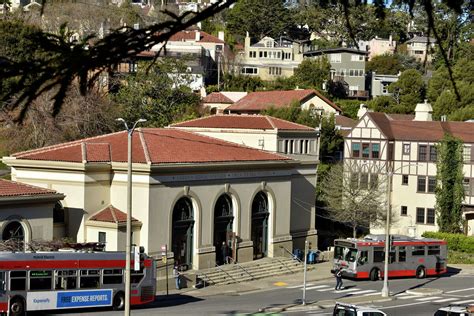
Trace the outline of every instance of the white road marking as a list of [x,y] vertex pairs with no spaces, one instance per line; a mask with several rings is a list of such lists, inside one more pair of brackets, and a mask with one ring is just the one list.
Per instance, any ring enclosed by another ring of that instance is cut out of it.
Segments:
[[455,293],[465,291],[474,290],[474,287],[465,289],[454,290],[446,292],[444,292],[448,294],[451,293]]
[[317,289],[318,292],[323,292],[334,291],[334,288],[330,287],[330,288],[321,289]]
[[418,305],[424,304],[429,302],[416,302],[414,303],[407,304],[401,305],[397,305],[385,307],[383,307],[377,308],[381,310],[390,309],[404,307]]
[[337,290],[336,290],[331,293],[346,293],[356,291],[362,290],[358,288],[349,288],[351,289]]
[[364,293],[369,293],[374,294],[372,293],[376,292],[376,290],[362,290],[364,291],[360,291],[351,293],[351,294],[355,295],[366,294]]
[[436,296],[429,296],[431,297],[427,297],[416,299],[416,301],[431,301],[436,299],[440,299],[442,297]]
[[403,292],[405,293],[400,293],[395,295],[395,297],[401,297],[410,295],[410,294]]
[[[291,289],[303,287],[303,285],[299,284],[301,285],[287,286],[286,288]],[[309,285],[310,286],[315,285],[311,283],[307,283],[307,289]]]
[[318,285],[320,286],[314,286],[308,287],[305,289],[309,290],[316,289],[327,288],[331,288],[332,290],[332,286],[328,285]]
[[408,299],[412,299],[419,298],[419,296],[415,295],[411,295],[407,296],[400,297],[397,299],[404,299],[402,300]]
[[363,296],[376,295],[381,295],[382,292],[380,291],[378,292],[371,293],[365,294],[361,295]]
[[463,304],[470,303],[470,302],[474,303],[474,299],[470,299],[470,300],[461,301],[451,302],[454,304]]
[[444,299],[433,301],[435,303],[440,303],[452,301],[458,299],[456,298],[446,298]]

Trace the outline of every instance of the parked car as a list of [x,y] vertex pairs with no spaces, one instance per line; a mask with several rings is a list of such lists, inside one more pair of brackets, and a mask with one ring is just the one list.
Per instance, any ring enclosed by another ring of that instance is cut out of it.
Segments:
[[437,316],[474,316],[474,305],[462,306],[464,305],[452,305],[438,309],[434,315]]
[[333,313],[333,316],[387,316],[387,314],[379,310],[373,308],[348,304],[336,302]]

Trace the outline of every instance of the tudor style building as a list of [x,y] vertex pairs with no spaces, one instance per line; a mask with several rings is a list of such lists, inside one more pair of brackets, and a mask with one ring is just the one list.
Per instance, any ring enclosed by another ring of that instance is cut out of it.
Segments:
[[[448,122],[432,121],[431,117],[432,109],[428,103],[417,104],[415,116],[367,112],[345,138],[344,162],[358,166],[359,170],[359,181],[370,183],[372,177],[382,179],[392,173],[391,210],[395,220],[391,227],[391,233],[420,237],[425,231],[438,231],[435,206],[436,166],[437,153],[435,145],[442,139],[445,134],[450,134],[464,141],[464,164],[463,168],[465,193],[463,212],[466,223],[465,232],[469,235],[474,235],[474,122]],[[372,228],[371,233],[384,233],[384,228]]]
[[[285,255],[283,247],[291,251],[292,247],[302,247],[306,239],[316,246],[314,197],[316,161],[301,161],[282,155],[255,149],[198,134],[172,128],[166,129],[145,128],[136,130],[133,136],[133,191],[132,206],[134,221],[132,238],[134,243],[144,246],[147,252],[158,257],[161,255],[161,246],[166,245],[176,261],[195,269],[213,267],[215,263],[221,261],[220,250],[222,243],[228,243],[232,249],[231,255],[240,262],[247,261],[266,256],[272,257]],[[125,248],[123,217],[127,202],[127,133],[124,131],[19,153],[3,158],[4,163],[12,167],[12,178],[20,182],[56,190],[66,195],[63,203],[67,220],[66,236],[76,238],[78,242],[106,240],[108,250],[120,250]]]

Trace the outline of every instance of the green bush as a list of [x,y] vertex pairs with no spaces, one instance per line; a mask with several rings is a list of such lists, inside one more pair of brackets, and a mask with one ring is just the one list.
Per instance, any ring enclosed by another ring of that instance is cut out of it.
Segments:
[[462,234],[458,234],[438,232],[426,232],[421,236],[425,237],[430,238],[442,239],[446,241],[448,245],[448,249],[455,251],[458,251],[468,253],[474,253],[474,236],[466,236]]

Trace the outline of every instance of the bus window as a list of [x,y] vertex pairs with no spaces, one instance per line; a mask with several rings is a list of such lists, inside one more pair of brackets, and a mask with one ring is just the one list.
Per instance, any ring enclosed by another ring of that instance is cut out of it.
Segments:
[[396,260],[396,254],[395,249],[392,249],[389,253],[389,263],[394,263]]
[[51,290],[52,286],[52,271],[30,271],[30,282],[29,286],[30,290],[34,291],[35,290]]
[[337,259],[342,260],[344,256],[344,247],[339,246],[335,246],[334,253],[334,259]]
[[424,256],[425,254],[425,247],[423,246],[414,246],[412,252],[412,256]]
[[59,290],[60,289],[76,289],[77,285],[77,275],[76,270],[63,270],[61,271],[57,271],[57,277],[55,283],[55,289]]
[[5,272],[1,271],[0,274],[0,291],[4,291],[6,290],[5,285]]
[[440,253],[440,246],[438,245],[434,245],[436,246],[428,246],[428,255],[439,255]]
[[344,260],[350,262],[355,262],[357,253],[357,249],[350,248],[346,248],[347,253],[346,254]]
[[406,247],[403,246],[399,246],[398,249],[398,256],[399,254],[398,261],[401,262],[406,262]]
[[373,260],[374,264],[376,262],[383,262],[384,260],[384,248],[382,247],[374,247],[373,256],[374,256]]
[[136,284],[140,282],[143,278],[144,276],[144,272],[141,268],[139,271],[136,271],[132,270],[131,273],[131,282],[132,284]]
[[119,284],[123,283],[123,270],[121,269],[104,269],[103,272],[103,284]]
[[358,260],[358,265],[363,265],[368,262],[368,251],[360,251],[360,252]]
[[11,272],[10,273],[10,290],[13,291],[22,291],[26,290],[26,271],[13,271]]
[[99,270],[81,270],[80,281],[80,288],[99,288],[100,286],[100,275]]

